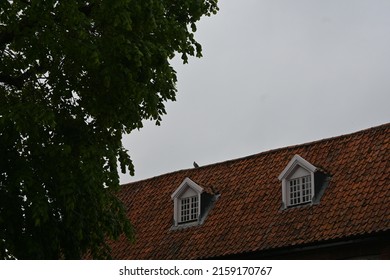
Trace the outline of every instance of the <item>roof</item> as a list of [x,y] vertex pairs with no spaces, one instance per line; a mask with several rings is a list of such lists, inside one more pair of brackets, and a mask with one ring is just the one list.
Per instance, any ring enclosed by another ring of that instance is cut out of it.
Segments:
[[[112,244],[113,259],[199,259],[296,246],[378,233],[388,232],[390,228],[390,149],[390,123],[347,135],[269,151],[247,157],[187,170],[183,170],[145,180],[124,185],[120,196],[128,210],[128,215],[136,230],[136,242],[132,243],[121,239]],[[330,182],[318,205],[306,205],[282,210],[281,205],[282,199],[281,184],[278,177],[296,153],[331,176]],[[187,177],[203,187],[212,187],[220,192],[220,197],[202,225],[178,230],[172,230],[173,210],[172,194]]]

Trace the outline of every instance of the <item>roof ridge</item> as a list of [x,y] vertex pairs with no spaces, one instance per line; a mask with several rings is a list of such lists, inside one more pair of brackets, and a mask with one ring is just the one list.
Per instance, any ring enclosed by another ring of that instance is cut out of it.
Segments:
[[[217,165],[228,164],[230,163],[253,158],[257,157],[261,155],[270,154],[278,152],[282,150],[295,149],[301,147],[309,146],[315,144],[322,142],[331,141],[337,139],[345,138],[353,136],[353,135],[362,134],[383,129],[390,127],[390,122],[383,124],[367,128],[352,132],[330,137],[320,139],[298,144],[295,144],[278,148],[268,150],[253,154],[245,156],[213,163],[207,164],[196,168],[196,170],[199,170],[212,167]],[[194,170],[194,168],[187,168],[183,169],[177,170],[165,173],[151,177],[123,184],[121,186],[125,186],[146,181],[153,180],[153,179],[178,173],[188,171]]]

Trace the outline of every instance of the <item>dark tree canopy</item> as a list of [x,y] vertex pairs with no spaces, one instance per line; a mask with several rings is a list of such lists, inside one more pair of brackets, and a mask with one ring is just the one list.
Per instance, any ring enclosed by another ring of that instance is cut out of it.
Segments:
[[117,197],[119,186],[118,163],[123,171],[133,173],[133,165],[127,152],[122,145],[122,135],[142,127],[142,119],[152,119],[158,123],[165,112],[164,102],[176,99],[176,74],[170,63],[170,59],[179,54],[186,63],[189,56],[201,56],[201,47],[194,38],[196,23],[204,14],[208,16],[217,12],[217,0],[22,0],[0,0],[0,258],[36,259],[79,258],[89,251],[95,258],[109,257],[110,249],[106,241],[124,234],[130,239],[134,238],[133,230],[126,216],[126,211]]

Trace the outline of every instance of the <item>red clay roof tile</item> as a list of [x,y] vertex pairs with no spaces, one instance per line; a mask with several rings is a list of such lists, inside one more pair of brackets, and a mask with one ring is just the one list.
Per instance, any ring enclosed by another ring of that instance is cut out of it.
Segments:
[[[183,170],[141,181],[124,185],[120,196],[128,210],[128,215],[136,230],[136,241],[133,245],[123,238],[112,243],[113,259],[194,259],[216,257],[225,255],[299,245],[390,230],[390,124],[379,126],[351,134],[270,151],[243,158],[187,170]],[[331,176],[330,184],[326,189],[319,204],[300,206],[294,208],[282,209],[281,183],[277,178],[296,153]],[[211,193],[213,188],[221,194],[203,225],[182,229],[172,230],[173,212],[173,203],[170,196],[187,176]]]

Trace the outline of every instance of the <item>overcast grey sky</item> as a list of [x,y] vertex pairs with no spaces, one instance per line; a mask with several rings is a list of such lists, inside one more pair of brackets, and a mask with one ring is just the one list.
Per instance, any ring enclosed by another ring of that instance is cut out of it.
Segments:
[[220,12],[211,18],[203,18],[198,25],[197,39],[202,44],[204,57],[200,59],[191,59],[189,64],[183,66],[177,59],[173,63],[178,75],[178,89],[177,102],[167,103],[167,112],[160,127],[146,121],[144,128],[124,137],[124,145],[129,151],[136,168],[136,176],[122,175],[121,182],[125,183],[191,167],[195,160],[200,166],[242,157],[269,150],[340,135],[390,122],[390,0],[219,0]]

